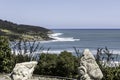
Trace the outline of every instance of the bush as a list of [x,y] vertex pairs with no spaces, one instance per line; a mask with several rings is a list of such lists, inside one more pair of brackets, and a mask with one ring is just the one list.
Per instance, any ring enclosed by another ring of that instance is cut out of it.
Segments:
[[[65,51],[64,51],[59,54],[60,55],[54,54],[49,54],[41,53],[38,59],[38,64],[34,72],[35,74],[44,75],[59,76],[66,77],[70,77],[77,78],[78,74],[77,73],[78,69],[77,71],[79,65],[79,61],[80,57],[74,56],[73,57],[72,53]],[[21,54],[14,55],[16,54],[11,54],[11,50],[9,46],[9,42],[7,38],[5,37],[1,37],[0,35],[0,72],[10,72],[12,71],[15,64],[20,62],[24,62],[32,60],[36,60],[37,59],[32,59],[33,57],[29,55],[27,55],[25,54],[26,52],[26,48],[24,47],[24,55],[20,53]],[[101,72],[102,70],[104,76],[102,80],[119,80],[120,78],[120,66],[118,67],[119,66],[113,67],[107,67],[102,65],[101,62],[104,56],[103,51],[106,55],[106,58],[108,62],[112,59],[112,55],[108,49],[106,48],[101,48],[103,49],[98,49],[97,51],[96,60],[101,69]],[[38,49],[39,48],[37,48],[39,44],[34,48],[34,44],[33,42],[33,46],[30,46],[31,52],[31,53],[35,53],[33,52],[37,50],[34,49]],[[15,48],[16,50],[19,46],[16,48]],[[20,51],[21,53],[21,49],[20,47]],[[27,44],[26,42],[25,44]]]
[[69,77],[73,77],[77,75],[77,69],[78,65],[76,57],[72,55],[72,53],[65,51],[64,52],[60,52],[62,53],[58,55],[56,54],[46,54],[42,53],[40,56],[36,70],[34,72],[35,74],[46,75],[56,76]]
[[75,76],[75,72],[77,68],[76,66],[75,59],[76,61],[76,57],[72,55],[72,53],[65,51],[63,53],[62,51],[57,60],[57,68],[56,66],[57,70],[57,74],[58,76],[69,77],[73,77],[74,74]]
[[5,37],[0,36],[0,72],[11,72],[12,68],[13,70],[14,64],[12,57],[11,50],[9,46],[9,42],[7,38]]
[[120,67],[102,67],[101,69],[103,73],[103,75],[104,75],[102,80],[120,80]]
[[55,54],[46,54],[42,53],[39,57],[39,59],[37,67],[35,71],[34,72],[35,74],[46,75],[55,75],[56,73],[56,66],[57,62],[55,61],[57,61],[57,57],[59,57]]
[[[120,80],[120,66],[116,66],[112,67],[108,66],[102,64],[101,61],[103,61],[103,59],[107,61],[107,63],[108,63],[113,60],[114,62],[115,56],[114,57],[113,53],[111,53],[107,47],[103,48],[98,48],[97,51],[96,60],[103,74],[103,79],[101,80]],[[116,58],[117,58],[117,57],[116,56]]]
[[[48,75],[55,76],[70,77],[77,78],[78,74],[77,71],[79,64],[78,59],[79,61],[79,56],[77,59],[77,57],[72,55],[72,53],[65,51],[61,52],[59,55],[53,54],[44,54],[44,53],[39,56],[40,57],[39,60],[38,65],[35,71],[35,73],[42,75]],[[96,59],[98,63],[98,64],[100,67],[103,74],[104,75],[102,80],[119,80],[120,78],[120,65],[119,67],[115,66],[117,67],[108,67],[101,65],[99,61],[101,61],[101,57],[103,57],[103,55],[99,55],[98,57],[95,57],[100,59]],[[107,57],[107,61],[108,59],[110,57]],[[102,50],[98,51],[100,52]],[[99,54],[101,53],[97,53]]]

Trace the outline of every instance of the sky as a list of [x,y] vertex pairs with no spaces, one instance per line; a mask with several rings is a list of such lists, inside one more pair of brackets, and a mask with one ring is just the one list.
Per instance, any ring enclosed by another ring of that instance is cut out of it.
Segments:
[[78,29],[85,28],[85,29],[92,28],[113,28],[120,28],[120,0],[0,0],[0,19],[6,20],[14,22],[18,24],[25,24],[39,26],[45,27],[51,29],[70,28],[80,28]]

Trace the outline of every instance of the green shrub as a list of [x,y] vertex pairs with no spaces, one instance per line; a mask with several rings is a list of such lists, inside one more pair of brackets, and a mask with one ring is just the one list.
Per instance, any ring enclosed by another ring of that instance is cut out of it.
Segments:
[[13,69],[14,65],[14,63],[12,57],[11,50],[9,46],[9,42],[7,38],[5,37],[0,36],[0,72],[9,72]]
[[17,63],[27,62],[31,60],[31,57],[27,56],[29,55],[18,54],[13,56],[14,58],[15,65]]
[[34,72],[35,74],[46,75],[56,76],[69,77],[73,77],[77,75],[77,70],[78,64],[77,59],[76,57],[72,55],[72,53],[65,51],[64,52],[60,52],[62,53],[58,55],[56,54],[47,54],[43,53],[40,55],[37,67]]
[[120,66],[112,67],[106,66],[101,64],[101,61],[104,61],[102,60],[105,56],[105,58],[108,63],[114,59],[115,59],[115,56],[113,56],[113,53],[109,51],[110,50],[106,47],[104,48],[99,48],[97,49],[96,60],[103,74],[103,79],[101,80],[120,80]]
[[101,69],[103,73],[103,75],[104,75],[102,80],[120,80],[120,67],[102,67]]
[[39,59],[37,67],[35,71],[34,72],[35,74],[46,75],[55,75],[56,73],[56,66],[57,62],[55,61],[57,61],[57,57],[59,57],[55,54],[48,54],[42,53],[39,57]]
[[75,69],[77,69],[75,61],[75,58],[76,60],[75,56],[72,55],[72,53],[65,51],[63,53],[62,51],[57,60],[57,72],[58,76],[69,77],[73,77],[74,74],[75,76]]

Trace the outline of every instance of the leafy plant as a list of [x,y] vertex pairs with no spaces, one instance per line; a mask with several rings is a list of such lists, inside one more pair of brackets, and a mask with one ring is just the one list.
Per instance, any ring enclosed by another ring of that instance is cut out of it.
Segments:
[[14,64],[12,56],[10,47],[9,46],[9,42],[7,38],[5,37],[0,36],[0,72],[10,72],[13,68]]
[[[110,50],[106,47],[104,48],[99,48],[97,49],[96,60],[102,71],[103,75],[103,79],[101,80],[120,80],[120,66],[116,66],[112,67],[113,66],[107,66],[106,64],[107,64],[111,65],[110,64],[111,61],[115,62],[113,60],[115,59],[115,55],[114,57],[112,52],[110,52]],[[107,61],[104,63],[100,63],[103,61]],[[116,58],[117,58],[117,57],[116,56]]]

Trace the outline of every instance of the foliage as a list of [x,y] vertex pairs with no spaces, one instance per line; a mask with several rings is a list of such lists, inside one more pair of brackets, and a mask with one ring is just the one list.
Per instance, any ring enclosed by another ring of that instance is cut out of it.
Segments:
[[57,65],[57,72],[58,76],[69,77],[73,77],[75,69],[77,69],[77,67],[75,67],[76,63],[75,62],[75,56],[72,55],[72,53],[65,51],[64,52],[60,52],[62,53],[58,56]]
[[56,69],[57,61],[56,63],[58,56],[55,54],[48,54],[42,53],[41,55],[40,53],[39,62],[38,60],[38,65],[35,71],[36,74],[45,75],[55,75],[56,73]]
[[25,25],[21,25],[7,21],[0,20],[0,36],[6,36],[11,40],[16,40],[17,38],[17,40],[21,39],[25,39],[30,40],[30,39],[35,40],[33,39],[40,40],[41,40],[41,38],[44,40],[48,40],[49,38],[47,34],[49,33],[47,32],[52,32],[50,30],[42,27],[37,26]]
[[9,72],[13,69],[14,63],[12,58],[11,49],[9,47],[9,42],[7,38],[0,36],[0,72]]
[[[97,51],[96,60],[103,74],[103,79],[101,80],[120,80],[120,66],[113,66],[115,67],[103,65],[104,64],[100,62],[102,61],[106,61],[107,64],[109,64],[109,62],[114,61],[115,57],[115,55],[114,57],[112,52],[110,52],[110,50],[106,47],[104,48],[98,48]],[[117,58],[117,57],[116,56],[116,58]]]
[[103,73],[104,76],[102,80],[120,80],[120,67],[102,67],[102,69],[101,69]]
[[[33,60],[37,60],[38,62],[38,64],[34,72],[35,74],[46,75],[56,76],[69,77],[77,78],[77,70],[79,65],[79,61],[82,55],[78,49],[74,48],[77,55],[77,56],[72,55],[72,53],[65,51],[64,51],[59,54],[55,54],[41,53],[42,52],[40,51],[45,49],[42,47],[40,47],[40,43],[36,43],[34,40],[31,44],[29,41],[21,41],[13,42],[11,43],[15,44],[12,48],[13,54],[11,54],[11,49],[9,47],[9,41],[4,37],[0,37],[0,72],[10,72],[12,70],[16,63],[29,61]],[[102,71],[104,76],[102,80],[119,80],[120,78],[120,66],[110,67],[111,66],[106,66],[101,64],[101,61],[106,60],[106,62],[109,62],[115,59],[115,58],[112,54],[107,47],[103,48],[99,48],[97,49],[96,60],[101,70]],[[33,55],[37,50],[38,49],[40,53],[35,58]],[[15,52],[16,48],[18,51],[18,53],[16,55]],[[27,54],[29,51],[29,55]],[[49,49],[48,50],[49,52]]]
[[37,68],[36,69],[34,72],[34,73],[42,75],[49,75],[56,76],[69,77],[73,77],[77,75],[77,70],[76,72],[78,65],[77,60],[75,56],[72,55],[72,53],[65,51],[64,52],[60,52],[62,53],[58,55],[54,54],[48,54],[42,53],[40,56]]
[[[38,58],[37,54],[40,54],[41,50],[43,50],[43,47],[40,46],[40,42],[34,41],[32,42],[24,40],[20,40],[16,42],[17,41],[14,42],[13,40],[11,43],[11,48],[13,52],[13,55],[15,63],[17,63],[29,61],[33,61],[34,59],[34,61],[38,59]],[[40,53],[37,53],[35,52],[37,51]]]
[[[82,55],[77,49],[75,50],[80,54],[78,54],[79,56],[77,57],[72,55],[72,53],[65,51],[60,53],[59,55],[55,54],[49,54],[45,53],[47,54],[44,53],[40,54],[39,57],[38,64],[34,72],[35,74],[46,75],[56,76],[69,77],[77,78],[78,74],[77,76],[77,70],[79,65],[80,55]],[[100,68],[101,69],[104,76],[102,80],[119,80],[120,76],[120,66],[118,67],[119,66],[113,67],[109,67],[109,66],[107,67],[101,64],[101,62],[103,59],[107,61],[108,63],[111,60],[113,60],[113,58],[112,54],[106,46],[105,48],[101,48],[97,49],[97,53],[96,58],[98,64]],[[28,59],[24,57],[26,56],[22,56],[23,58],[24,59]],[[21,57],[19,56],[17,57],[20,57],[16,59],[18,59]],[[23,60],[25,61],[27,60],[25,60]]]

